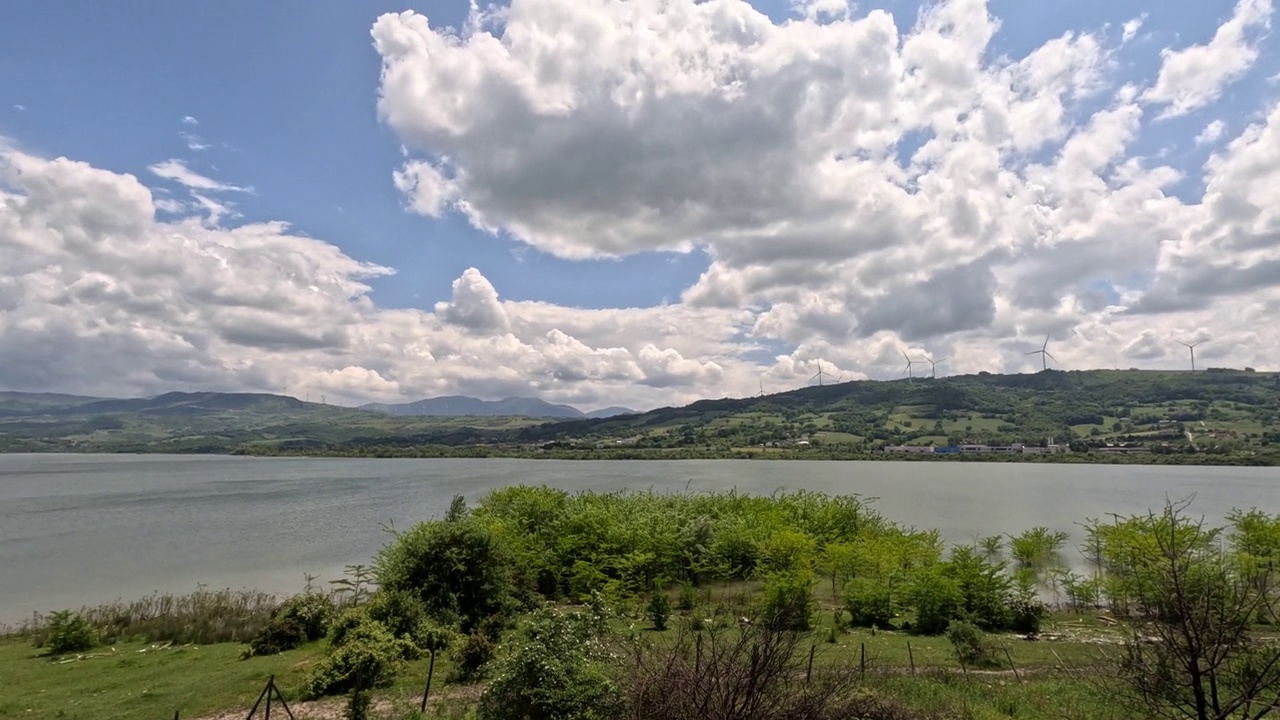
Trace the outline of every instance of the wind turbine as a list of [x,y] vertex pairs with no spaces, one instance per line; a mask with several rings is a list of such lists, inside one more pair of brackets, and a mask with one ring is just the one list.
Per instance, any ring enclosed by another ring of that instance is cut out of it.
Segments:
[[912,359],[907,353],[906,351],[902,351],[902,353],[907,362],[903,374],[908,376],[909,378],[913,378],[913,365],[920,361]]
[[823,386],[823,377],[824,373],[821,359],[818,362],[818,370],[816,374],[810,378],[810,382],[811,381],[816,378],[818,381],[819,386]]
[[925,360],[931,365],[931,378],[936,378],[936,366],[942,363],[949,358],[949,356],[941,358],[935,361],[927,356],[925,356]]
[[759,381],[759,392],[757,396],[758,397],[762,397],[764,394],[763,385],[763,381],[761,378]]
[[1195,373],[1195,359],[1194,350],[1198,345],[1203,343],[1205,341],[1201,340],[1194,343],[1187,343],[1178,341],[1178,343],[1188,348],[1190,353],[1191,365],[1191,371]]
[[1029,356],[1039,354],[1042,356],[1042,371],[1047,370],[1047,359],[1054,359],[1056,364],[1057,363],[1056,359],[1047,350],[1047,345],[1052,335],[1047,335],[1041,350],[1025,353],[1024,355]]

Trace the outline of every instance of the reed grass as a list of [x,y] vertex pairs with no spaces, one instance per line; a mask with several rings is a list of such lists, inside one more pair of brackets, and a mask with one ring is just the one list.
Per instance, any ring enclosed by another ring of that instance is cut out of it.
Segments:
[[[118,600],[111,603],[81,607],[78,612],[97,630],[101,643],[111,643],[134,641],[209,644],[221,642],[246,642],[266,624],[275,610],[285,599],[273,594],[253,590],[211,589],[200,587],[190,594],[158,593],[130,601]],[[35,614],[19,624],[0,629],[0,634],[29,637],[40,647],[47,637],[49,614]]]

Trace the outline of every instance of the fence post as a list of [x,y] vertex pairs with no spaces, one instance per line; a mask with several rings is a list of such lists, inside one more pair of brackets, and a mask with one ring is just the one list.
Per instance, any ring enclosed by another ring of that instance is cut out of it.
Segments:
[[916,672],[912,647],[909,641],[907,641],[907,647],[909,656],[910,670],[913,677],[916,675]]
[[806,683],[810,683],[811,679],[813,665],[816,648],[816,643],[812,645],[809,655],[806,677]]
[[865,642],[861,642],[860,645],[860,676],[865,676],[866,663]]
[[1062,659],[1056,652],[1053,648],[1050,648],[1051,652],[1057,660],[1060,666],[1074,681],[1076,679],[1075,675],[1070,668],[1066,666]]
[[1012,658],[1009,650],[1006,644],[1002,642],[1001,645],[1013,671],[1015,677],[1020,684],[1022,683],[1020,675]]
[[428,697],[432,681],[436,651],[433,645],[430,654],[428,676],[421,705],[421,713],[425,714],[427,705]]

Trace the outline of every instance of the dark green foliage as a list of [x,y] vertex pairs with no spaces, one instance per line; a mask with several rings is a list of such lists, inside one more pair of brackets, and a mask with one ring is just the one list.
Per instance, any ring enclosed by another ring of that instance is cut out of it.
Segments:
[[610,674],[605,663],[607,638],[601,635],[600,621],[589,613],[547,610],[534,613],[494,669],[492,682],[482,695],[478,715],[481,720],[611,720],[622,715],[623,708],[617,684]]
[[665,631],[667,628],[668,620],[672,611],[672,605],[669,598],[665,592],[660,590],[655,590],[646,608],[646,614],[657,631]]
[[363,609],[371,619],[381,623],[397,637],[413,637],[424,623],[428,622],[429,617],[426,605],[420,597],[412,591],[403,589],[384,589],[375,592]]
[[774,630],[807,631],[811,628],[815,602],[813,594],[813,577],[811,572],[801,571],[777,572],[770,575],[765,579],[761,609],[761,616],[766,625]]
[[48,632],[46,644],[51,653],[60,654],[85,651],[92,648],[97,642],[97,633],[90,623],[79,614],[66,610],[52,613],[48,621]]
[[[418,650],[407,639],[397,638],[383,625],[366,617],[350,620],[342,631],[340,643],[335,640],[331,645],[330,652],[312,669],[304,693],[311,698],[389,685],[403,665],[406,657],[414,656]],[[355,618],[348,614],[345,618]]]
[[445,518],[446,522],[459,522],[465,520],[469,514],[469,510],[465,498],[461,495],[454,495],[451,501],[450,507]]
[[995,656],[982,630],[976,625],[967,621],[956,620],[949,623],[946,632],[946,637],[953,647],[960,662],[966,665],[996,665]]
[[916,574],[907,590],[909,602],[916,610],[917,617],[913,629],[920,634],[935,635],[944,632],[952,620],[958,618],[962,611],[964,599],[959,583],[946,575],[938,568],[929,568]]
[[446,623],[457,621],[463,633],[469,633],[484,618],[505,613],[511,609],[513,588],[511,558],[493,534],[475,522],[460,520],[455,522],[437,521],[421,523],[396,537],[395,541],[380,550],[376,562],[379,585],[385,590],[411,592],[421,600],[430,616]]
[[697,602],[697,597],[696,592],[692,584],[684,582],[681,586],[677,602],[678,609],[683,612],[688,612],[693,610]]
[[477,630],[469,635],[451,651],[454,664],[453,670],[448,680],[455,683],[465,683],[474,682],[483,678],[488,666],[496,655],[496,647],[489,637]]
[[255,656],[271,655],[298,647],[307,642],[323,638],[328,632],[337,612],[332,600],[326,595],[318,593],[304,593],[292,597],[278,608],[267,625],[260,630],[250,641],[248,655]]
[[851,618],[850,623],[858,627],[868,627],[889,628],[893,615],[890,591],[886,584],[865,578],[854,578],[845,585],[843,593],[844,604]]
[[368,720],[370,717],[370,711],[372,700],[370,692],[366,689],[353,689],[349,704],[344,711],[344,720]]
[[292,618],[275,617],[250,640],[248,651],[244,656],[264,656],[276,654],[299,647],[308,641],[306,630],[298,621]]
[[953,549],[950,557],[943,567],[944,572],[956,582],[961,592],[963,614],[985,630],[992,631],[1004,629],[1010,626],[1013,614],[1011,606],[1012,583],[1003,563],[991,563],[971,547],[962,546]]

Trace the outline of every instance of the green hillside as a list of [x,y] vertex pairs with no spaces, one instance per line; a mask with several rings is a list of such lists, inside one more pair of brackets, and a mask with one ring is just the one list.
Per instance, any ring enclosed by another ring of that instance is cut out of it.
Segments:
[[752,398],[711,400],[634,415],[555,422],[513,417],[400,417],[261,394],[174,393],[150,399],[94,401],[68,405],[65,400],[32,407],[33,402],[9,396],[8,402],[29,406],[0,416],[0,451],[184,452],[377,456],[722,457],[878,457],[886,446],[1046,445],[1051,437],[1065,460],[1126,451],[1145,453],[1149,459],[1188,462],[1280,463],[1280,374],[1230,370],[1200,372],[1110,371],[1049,371],[1021,375],[982,374],[935,379],[847,382]]
[[367,443],[373,438],[408,438],[428,436],[438,442],[469,442],[481,431],[497,431],[528,426],[541,420],[507,417],[396,417],[357,409],[306,402],[278,395],[238,393],[170,393],[156,398],[108,400],[5,392],[3,399],[11,411],[0,415],[0,452],[158,452],[225,453],[236,451],[314,450],[347,443]]
[[869,453],[888,445],[1045,444],[1049,437],[1078,451],[1112,445],[1147,446],[1161,451],[1258,452],[1280,443],[1280,374],[1219,370],[1200,373],[1102,370],[1069,372],[1051,371],[1021,375],[982,374],[927,380],[857,381],[753,398],[701,401],[682,408],[662,408],[639,416],[551,424],[514,433],[520,440],[636,447],[708,446],[726,449],[787,448],[803,442],[809,447]]

